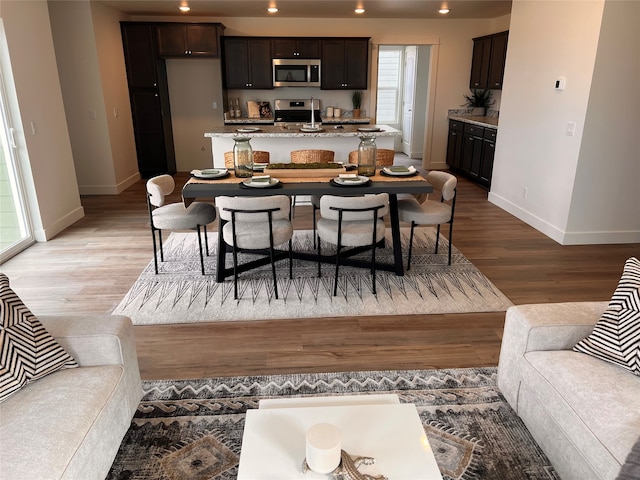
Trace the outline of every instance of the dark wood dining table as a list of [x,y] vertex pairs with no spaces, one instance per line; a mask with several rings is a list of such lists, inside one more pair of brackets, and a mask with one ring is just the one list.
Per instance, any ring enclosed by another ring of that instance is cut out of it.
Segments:
[[[216,179],[204,179],[193,177],[188,180],[181,191],[186,205],[198,198],[214,198],[218,196],[252,196],[284,195],[293,196],[328,195],[357,196],[366,194],[389,193],[389,217],[392,235],[392,246],[394,258],[394,264],[376,263],[376,268],[393,272],[400,276],[404,275],[400,227],[397,195],[402,194],[425,194],[433,191],[433,187],[420,175],[410,176],[386,176],[377,172],[366,185],[339,186],[332,182],[330,178],[282,178],[276,187],[264,188],[247,187],[241,183],[246,179],[238,178],[231,172],[227,177]],[[233,270],[225,267],[226,248],[222,236],[222,223],[218,225],[218,244],[216,278],[217,282],[223,282],[226,277],[233,275]],[[370,263],[341,257],[344,264],[370,268]],[[302,252],[293,252],[294,257],[309,260],[317,260],[317,256]],[[269,260],[264,258],[245,266],[242,270],[248,270],[260,264],[267,264]],[[322,256],[320,261],[335,263],[335,256]]]

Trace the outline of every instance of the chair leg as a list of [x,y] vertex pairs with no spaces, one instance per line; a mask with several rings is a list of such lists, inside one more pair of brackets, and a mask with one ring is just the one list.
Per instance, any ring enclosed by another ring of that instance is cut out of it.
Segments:
[[277,281],[276,274],[276,270],[274,258],[274,251],[273,244],[270,248],[270,258],[272,270],[272,273],[274,285],[275,298],[278,299]]
[[336,265],[334,281],[334,289],[333,296],[337,296],[338,277],[339,271],[339,259],[341,248],[340,244],[338,244],[336,254]]
[[209,252],[208,237],[207,232],[206,225],[203,225],[204,238],[205,242],[205,252],[206,256],[209,256]]
[[435,254],[439,253],[438,252],[439,241],[440,229],[441,225],[439,223],[437,226],[437,231],[435,249]]
[[158,232],[158,236],[160,251],[160,257],[162,262],[164,262],[163,247],[162,236],[162,232],[159,228],[157,231]]
[[157,253],[156,236],[155,231],[152,226],[151,230],[153,243],[154,259],[155,273],[157,276],[158,272],[158,266]]
[[232,252],[233,261],[234,281],[234,299],[237,300],[238,298],[238,278],[237,267],[238,263],[237,258],[237,250],[235,246],[234,244]]
[[372,291],[375,296],[377,294],[376,289],[376,270],[375,266],[376,250],[376,244],[375,239],[373,244],[372,251],[372,263],[371,267],[372,279]]
[[202,246],[202,242],[200,225],[197,225],[197,229],[198,243],[200,260],[201,268],[202,275],[205,275],[204,260]]
[[318,235],[317,238],[317,256],[318,274],[319,279],[321,276],[321,248],[320,239]]
[[408,257],[407,270],[409,270],[410,269],[412,253],[412,249],[414,234],[414,230],[416,225],[414,221],[411,224],[410,237],[409,244]]
[[316,209],[315,205],[312,205],[313,226],[313,235],[314,249],[316,246]]
[[451,265],[452,245],[452,235],[453,221],[452,219],[450,223],[449,234],[449,244],[448,259],[448,263],[449,267]]
[[292,272],[292,262],[293,258],[292,251],[292,240],[289,240],[289,269],[290,279],[294,278],[293,277]]

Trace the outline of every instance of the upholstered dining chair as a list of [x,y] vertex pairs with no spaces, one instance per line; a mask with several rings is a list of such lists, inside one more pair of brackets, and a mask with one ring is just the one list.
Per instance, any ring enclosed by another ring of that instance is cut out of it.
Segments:
[[[263,164],[270,164],[270,153],[267,151],[256,150],[252,152],[253,156],[253,162]],[[231,169],[235,168],[233,151],[229,151],[224,153],[225,168]]]
[[441,197],[439,201],[425,199],[421,204],[413,197],[404,197],[398,200],[398,209],[399,221],[411,223],[407,268],[410,269],[414,231],[416,225],[437,225],[437,231],[435,247],[435,253],[438,254],[438,248],[441,224],[449,224],[449,234],[448,265],[451,265],[452,232],[454,219],[457,187],[457,178],[452,174],[441,171],[430,171],[425,178],[435,189],[441,191]]
[[160,260],[164,262],[162,239],[162,230],[183,230],[192,229],[197,231],[200,260],[202,274],[205,275],[201,228],[204,233],[205,251],[208,257],[209,253],[206,226],[216,220],[216,211],[214,206],[203,202],[193,202],[186,208],[182,202],[177,203],[165,204],[165,197],[173,193],[175,186],[175,180],[169,175],[159,175],[148,180],[146,184],[148,209],[153,241],[155,274],[158,274],[158,246],[160,253]]
[[371,247],[372,251],[371,263],[372,285],[372,292],[376,295],[376,280],[375,269],[376,245],[385,238],[385,223],[381,218],[389,212],[389,195],[385,193],[372,195],[352,197],[326,195],[322,196],[320,202],[320,218],[317,224],[318,242],[317,246],[318,262],[318,276],[321,276],[321,267],[320,263],[321,251],[321,240],[337,246],[333,296],[337,296],[337,292],[340,257],[343,247]]
[[288,196],[282,195],[259,197],[233,197],[223,196],[217,197],[216,202],[221,220],[227,221],[222,228],[223,241],[232,248],[234,276],[234,299],[238,299],[238,250],[269,250],[270,260],[274,285],[275,299],[278,295],[275,261],[275,247],[288,242],[289,270],[289,275],[292,279],[292,242],[293,228],[289,217],[290,211],[290,200]]
[[[393,149],[384,149],[378,148],[376,151],[376,168],[383,167],[392,166],[394,162],[395,152]],[[348,160],[350,164],[358,164],[358,150],[354,150],[349,153]]]

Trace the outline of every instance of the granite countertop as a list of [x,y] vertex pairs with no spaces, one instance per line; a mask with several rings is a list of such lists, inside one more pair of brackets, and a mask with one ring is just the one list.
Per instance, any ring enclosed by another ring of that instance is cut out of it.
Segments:
[[[319,125],[323,130],[319,132],[301,132],[299,127],[291,127],[287,128],[278,126],[266,125],[257,127],[260,131],[252,132],[238,132],[236,126],[227,126],[217,127],[204,133],[204,137],[233,137],[237,136],[252,137],[325,137],[347,137],[360,136],[366,133],[357,130],[363,126],[353,125],[345,125],[341,128],[337,128],[333,125]],[[380,131],[370,133],[376,136],[382,136],[386,137],[402,135],[402,132],[387,125],[369,125],[365,128],[380,128]]]
[[[233,125],[252,124],[274,124],[275,120],[273,117],[265,118],[255,118],[243,117],[241,118],[227,118],[224,120],[225,124]],[[370,124],[371,119],[367,117],[360,118],[346,117],[330,117],[332,118],[322,117],[322,122],[329,124]]]
[[499,118],[494,116],[479,116],[459,114],[450,114],[447,118],[451,120],[455,120],[484,127],[493,128],[497,128]]

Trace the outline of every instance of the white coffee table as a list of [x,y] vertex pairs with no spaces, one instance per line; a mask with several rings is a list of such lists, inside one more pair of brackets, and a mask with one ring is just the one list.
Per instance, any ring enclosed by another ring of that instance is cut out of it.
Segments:
[[415,406],[411,404],[400,404],[393,395],[382,395],[378,402],[370,396],[366,398],[348,397],[342,400],[338,397],[319,397],[301,400],[283,399],[280,406],[278,400],[270,400],[258,409],[247,411],[237,480],[325,480],[331,477],[310,471],[303,475],[301,467],[305,454],[305,434],[308,428],[317,423],[326,422],[331,423],[340,429],[342,437],[342,448],[350,454],[374,457],[377,461],[373,466],[360,466],[360,471],[372,475],[383,474],[391,480],[443,480],[429,444]]

